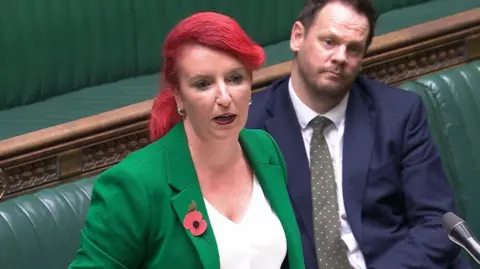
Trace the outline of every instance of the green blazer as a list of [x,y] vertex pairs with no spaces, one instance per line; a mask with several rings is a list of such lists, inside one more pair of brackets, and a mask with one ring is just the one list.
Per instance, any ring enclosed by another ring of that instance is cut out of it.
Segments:
[[[179,123],[163,138],[131,154],[115,166],[102,173],[97,179],[92,194],[91,203],[81,235],[81,247],[69,269],[89,268],[120,269],[148,268],[155,269],[191,269],[196,268],[219,269],[220,263],[214,232],[211,227],[201,191],[189,150],[183,124]],[[286,168],[281,154],[277,145],[268,133],[260,130],[251,130],[243,129],[240,134],[240,142],[245,154],[257,177],[266,197],[283,225],[287,240],[287,262],[290,269],[305,269],[300,236],[295,217],[286,188]],[[193,236],[183,225],[183,220],[193,200],[209,226],[202,236]]]

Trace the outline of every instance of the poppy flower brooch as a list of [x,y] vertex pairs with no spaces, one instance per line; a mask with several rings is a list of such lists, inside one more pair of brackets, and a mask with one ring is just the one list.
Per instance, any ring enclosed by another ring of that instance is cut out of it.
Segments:
[[185,229],[189,230],[193,236],[198,236],[203,235],[203,234],[206,230],[207,226],[207,222],[204,220],[201,212],[197,210],[196,202],[192,201],[188,208],[188,212],[185,216],[183,221],[183,225]]

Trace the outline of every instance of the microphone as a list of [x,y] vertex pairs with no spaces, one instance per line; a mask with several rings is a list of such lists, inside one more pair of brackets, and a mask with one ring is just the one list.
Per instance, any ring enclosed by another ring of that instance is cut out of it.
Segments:
[[449,212],[444,214],[442,218],[443,222],[442,224],[444,228],[448,233],[449,239],[464,249],[474,258],[476,262],[480,264],[480,242],[476,239],[467,222],[462,219],[453,213]]

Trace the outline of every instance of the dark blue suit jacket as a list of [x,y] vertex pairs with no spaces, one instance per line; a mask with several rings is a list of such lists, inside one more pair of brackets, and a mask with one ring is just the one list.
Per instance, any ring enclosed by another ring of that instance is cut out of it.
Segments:
[[[378,83],[360,75],[356,80],[350,94],[346,112],[343,153],[343,194],[349,224],[364,256],[368,269],[414,269],[468,268],[467,264],[459,258],[460,249],[449,240],[441,224],[441,218],[444,213],[450,211],[456,212],[452,191],[443,173],[439,153],[428,131],[426,112],[421,100],[416,94]],[[284,156],[288,172],[288,188],[302,236],[302,240],[306,265],[308,269],[317,269],[313,232],[309,166],[298,121],[288,93],[288,77],[279,80],[264,90],[253,95],[247,124],[247,128],[263,129],[270,133],[277,142]]]

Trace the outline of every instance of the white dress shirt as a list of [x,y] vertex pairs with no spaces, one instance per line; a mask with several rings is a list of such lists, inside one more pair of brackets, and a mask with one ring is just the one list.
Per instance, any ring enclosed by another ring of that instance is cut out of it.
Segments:
[[220,264],[220,269],[279,269],[281,266],[287,254],[287,247],[286,236],[281,223],[277,216],[270,206],[256,177],[254,177],[254,182],[251,199],[244,217],[239,223],[233,222],[221,213],[204,198],[209,219],[214,232],[219,252]]
[[[365,261],[348,222],[343,199],[342,180],[342,168],[343,138],[345,122],[345,116],[348,98],[348,93],[343,100],[335,107],[326,113],[322,115],[328,118],[334,123],[325,129],[324,135],[329,148],[334,168],[335,179],[337,188],[337,194],[341,228],[341,237],[349,249],[347,253],[350,265],[355,269],[366,269]],[[313,130],[308,124],[314,118],[319,115],[302,102],[295,92],[290,78],[289,85],[289,92],[295,112],[301,128],[307,158],[310,162],[310,146]]]

